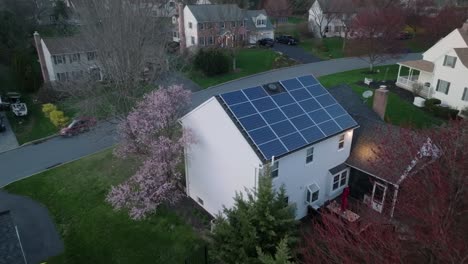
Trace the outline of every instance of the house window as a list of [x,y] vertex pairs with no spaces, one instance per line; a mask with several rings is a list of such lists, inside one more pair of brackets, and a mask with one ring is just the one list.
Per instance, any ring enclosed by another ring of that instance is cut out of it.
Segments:
[[319,189],[318,187],[315,183],[308,186],[307,185],[306,196],[306,203],[312,204],[313,203],[317,201],[319,197]]
[[92,61],[96,59],[97,55],[97,53],[95,52],[87,52],[87,57],[88,61]]
[[179,38],[179,33],[176,31],[173,32],[173,37],[175,38]]
[[200,45],[204,46],[205,44],[205,37],[199,37],[199,45]]
[[465,87],[464,90],[462,97],[463,102],[464,101],[468,101],[468,87]]
[[213,36],[209,36],[208,39],[208,45],[213,45],[214,43],[214,37]]
[[193,27],[193,26],[192,22],[189,22],[188,24],[190,29],[194,28]]
[[197,197],[197,201],[200,205],[204,205],[204,201],[199,197]]
[[453,56],[450,56],[446,55],[444,59],[443,65],[446,66],[453,68],[455,67],[456,62],[457,58]]
[[225,22],[220,22],[220,28],[225,28]]
[[277,161],[275,161],[271,167],[271,173],[270,171],[271,178],[275,178],[278,177],[279,166],[279,162]]
[[442,80],[439,79],[437,83],[436,91],[446,94],[448,94],[450,85],[450,82],[449,82]]
[[193,36],[191,36],[191,44],[194,45],[195,43],[195,37]]
[[236,22],[234,21],[231,22],[231,27],[234,28],[236,27]]
[[203,30],[205,27],[204,23],[199,23],[198,25],[200,30]]
[[244,25],[244,21],[240,21],[239,24],[240,22],[240,27],[243,27]]
[[340,150],[344,148],[345,140],[345,134],[343,134],[339,136],[339,140],[338,149]]
[[61,55],[55,55],[53,56],[54,64],[65,64],[66,62],[65,56]]
[[70,63],[77,62],[81,61],[80,60],[80,54],[78,53],[74,54],[69,55],[69,57]]
[[89,72],[90,76],[90,79],[94,81],[100,81],[101,79],[101,73],[100,68],[96,67],[92,67]]
[[334,175],[333,178],[332,191],[338,190],[337,189],[345,186],[347,182],[348,172],[347,168],[346,170],[343,171],[339,173]]
[[266,24],[266,20],[262,19],[257,19],[257,26],[267,25]]
[[308,164],[312,162],[313,160],[314,148],[312,147],[308,149],[307,148],[306,157],[306,164]]

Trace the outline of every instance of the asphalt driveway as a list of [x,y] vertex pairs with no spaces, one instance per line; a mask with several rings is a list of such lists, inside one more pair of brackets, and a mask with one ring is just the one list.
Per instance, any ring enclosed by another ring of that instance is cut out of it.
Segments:
[[321,61],[322,60],[318,58],[307,52],[301,47],[297,45],[290,45],[278,43],[275,43],[274,47],[273,48],[274,50],[282,53],[290,58],[295,60],[301,63],[312,63]]
[[3,116],[3,121],[6,126],[6,131],[2,132],[0,132],[0,153],[3,152],[16,148],[19,146],[18,142],[12,130],[8,120],[6,116],[5,112],[0,112],[0,120]]
[[[15,263],[24,263],[21,249],[24,253],[27,263],[40,263],[51,257],[59,254],[64,250],[64,246],[53,221],[46,207],[41,204],[26,197],[15,195],[0,191],[0,211],[2,217],[0,220],[4,222],[0,230],[0,235],[3,249],[0,252],[0,263],[10,264]],[[21,245],[18,251],[18,241],[16,238],[16,231],[14,226],[16,226]]]

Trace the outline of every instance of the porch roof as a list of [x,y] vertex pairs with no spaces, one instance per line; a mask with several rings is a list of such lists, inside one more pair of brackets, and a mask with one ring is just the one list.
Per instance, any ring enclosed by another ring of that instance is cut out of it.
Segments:
[[423,60],[413,60],[415,61],[411,61],[399,62],[398,64],[423,71],[432,73],[434,69],[434,63],[429,61]]

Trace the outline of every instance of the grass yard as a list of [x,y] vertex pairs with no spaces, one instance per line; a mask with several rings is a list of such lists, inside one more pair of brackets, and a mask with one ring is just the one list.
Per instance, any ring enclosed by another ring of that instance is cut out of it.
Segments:
[[292,17],[288,17],[288,23],[293,24],[301,24],[299,23],[307,22],[307,18],[306,18],[303,16],[290,16]]
[[125,212],[115,212],[104,200],[111,185],[118,183],[130,175],[129,163],[118,160],[113,157],[111,149],[51,170],[13,184],[5,188],[9,192],[27,196],[40,202],[47,206],[56,223],[65,245],[65,252],[61,255],[51,259],[46,263],[51,264],[63,263],[74,264],[91,263],[95,264],[104,263],[162,263],[184,263],[184,260],[196,246],[202,244],[190,226],[186,225],[179,217],[172,212],[164,209],[159,210],[156,214],[143,221],[131,221]]
[[333,59],[345,57],[345,55],[342,50],[343,40],[342,38],[334,37],[332,38],[325,38],[321,40],[314,38],[310,38],[302,39],[299,45],[305,50],[322,59]]
[[[406,126],[413,126],[418,128],[427,127],[434,125],[438,125],[442,123],[441,119],[436,118],[410,103],[400,98],[397,94],[390,92],[388,102],[386,116],[387,121],[395,125]],[[398,73],[398,65],[393,65],[391,66],[384,66],[376,67],[379,71],[379,73],[371,74],[366,74],[368,69],[362,69],[344,72],[320,77],[319,80],[327,88],[342,84],[349,84],[355,92],[361,95],[365,91],[369,89],[365,86],[362,86],[356,83],[363,80],[366,77],[372,78],[376,81],[383,80],[395,80]],[[367,102],[371,108],[372,105],[372,98]]]
[[194,70],[188,73],[188,77],[203,88],[205,88],[232,80],[273,69],[294,65],[296,63],[279,55],[270,49],[258,48],[252,48],[250,49],[246,49],[240,50],[237,56],[237,71],[232,71],[226,74],[210,77],[205,76],[203,73]]

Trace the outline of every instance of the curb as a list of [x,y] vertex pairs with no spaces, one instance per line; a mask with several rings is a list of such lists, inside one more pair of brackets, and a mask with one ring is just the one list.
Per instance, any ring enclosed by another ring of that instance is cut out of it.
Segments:
[[21,144],[19,147],[22,147],[30,145],[35,145],[40,144],[47,141],[48,140],[56,137],[60,135],[57,133],[46,137],[31,141]]

